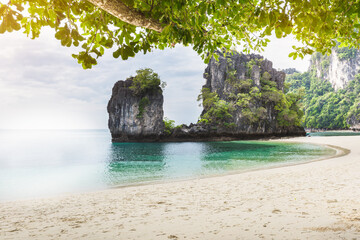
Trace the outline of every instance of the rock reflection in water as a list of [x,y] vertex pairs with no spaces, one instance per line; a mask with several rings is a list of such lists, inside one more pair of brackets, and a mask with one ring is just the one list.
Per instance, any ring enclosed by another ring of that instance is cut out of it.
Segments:
[[232,170],[253,167],[266,162],[276,162],[284,160],[280,155],[282,151],[289,152],[294,151],[293,146],[288,150],[278,143],[274,144],[261,142],[187,142],[183,143],[112,143],[107,171],[107,177],[110,185],[123,185],[129,183],[149,181],[154,181],[164,179],[172,179],[193,177],[210,174],[217,174]]
[[164,150],[164,143],[112,143],[110,150],[106,178],[110,185],[120,185],[145,181],[162,179],[164,176],[164,170],[166,166]]

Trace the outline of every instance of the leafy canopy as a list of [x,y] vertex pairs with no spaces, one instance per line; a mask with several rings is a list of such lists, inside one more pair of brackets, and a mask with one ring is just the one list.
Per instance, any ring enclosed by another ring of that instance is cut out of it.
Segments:
[[[251,50],[261,51],[269,41],[266,37],[274,33],[279,38],[292,34],[306,46],[304,47],[293,47],[295,51],[288,56],[295,58],[310,54],[315,50],[324,53],[330,53],[332,47],[336,45],[336,40],[347,46],[359,47],[360,43],[359,27],[360,5],[359,0],[348,1],[338,0],[236,0],[186,0],[107,0],[111,4],[106,7],[103,0],[8,0],[0,2],[0,33],[16,31],[20,30],[32,38],[37,38],[43,26],[55,29],[55,38],[59,40],[63,46],[72,46],[79,47],[79,51],[72,55],[85,68],[90,68],[97,63],[97,58],[102,56],[107,48],[113,51],[113,56],[125,60],[140,52],[146,53],[155,49],[162,49],[175,46],[175,44],[190,45],[207,63],[215,50],[223,48],[229,49],[236,45],[240,45],[247,52]],[[114,14],[114,10],[119,10],[121,14]],[[152,28],[154,24],[159,28]]]
[[165,88],[166,84],[166,83],[161,81],[158,74],[153,71],[153,70],[149,68],[144,68],[146,69],[142,69],[136,70],[137,75],[136,76],[132,78],[132,84],[130,88],[134,93],[136,95],[140,96],[145,94],[146,92],[160,90]]

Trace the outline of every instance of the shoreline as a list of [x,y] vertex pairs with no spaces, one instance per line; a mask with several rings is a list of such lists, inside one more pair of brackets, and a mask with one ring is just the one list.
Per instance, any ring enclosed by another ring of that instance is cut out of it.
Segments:
[[[202,179],[222,177],[230,175],[235,175],[265,170],[285,167],[289,167],[299,165],[306,164],[314,162],[323,161],[334,158],[336,158],[348,155],[351,151],[351,150],[333,145],[321,144],[313,144],[318,145],[324,146],[328,148],[334,149],[336,152],[334,155],[326,156],[320,158],[309,160],[304,160],[299,162],[283,163],[279,163],[278,165],[272,166],[256,167],[252,169],[236,170],[228,171],[223,173],[207,175],[190,177],[189,178],[173,179],[162,180],[137,183],[132,183],[124,185],[116,185],[100,191],[103,191],[111,189],[120,189],[129,187],[133,187],[153,185],[182,182],[190,181],[198,179]],[[271,139],[249,140],[244,141],[269,141],[286,142],[286,138],[282,139]],[[302,142],[290,141],[293,143],[304,143]],[[239,141],[238,139],[234,141]]]
[[43,199],[19,200],[8,202],[0,202],[0,219],[3,224],[0,228],[0,238],[5,239],[100,239],[248,239],[355,239],[360,238],[360,163],[360,150],[358,146],[360,142],[360,136],[345,137],[299,138],[284,139],[275,141],[311,143],[331,145],[342,148],[336,155],[326,159],[320,159],[288,166],[279,166],[272,168],[180,181],[120,188],[114,188],[95,192],[81,193]]

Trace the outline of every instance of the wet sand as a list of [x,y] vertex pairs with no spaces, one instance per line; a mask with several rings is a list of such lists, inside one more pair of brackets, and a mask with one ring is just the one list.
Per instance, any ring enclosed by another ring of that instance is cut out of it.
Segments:
[[281,141],[292,141],[334,145],[350,150],[349,154],[339,157],[297,165],[208,178],[141,186],[137,186],[80,194],[75,194],[44,199],[4,202],[0,204],[0,239],[223,239],[360,239],[360,136],[349,136],[345,137],[318,137],[286,139]]

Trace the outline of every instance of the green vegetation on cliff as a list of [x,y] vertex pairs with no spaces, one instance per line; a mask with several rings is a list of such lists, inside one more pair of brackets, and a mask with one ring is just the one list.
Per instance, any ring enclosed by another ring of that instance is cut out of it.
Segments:
[[201,93],[198,97],[198,101],[202,100],[203,107],[208,110],[201,117],[200,122],[209,123],[228,123],[231,118],[233,117],[231,113],[232,113],[235,108],[234,107],[234,102],[228,102],[220,99],[217,93],[213,92],[212,92],[207,88],[203,88]]
[[354,116],[359,119],[360,117],[360,111],[357,106],[360,101],[360,74],[356,75],[355,79],[349,82],[345,88],[335,91],[327,80],[323,80],[316,77],[315,71],[313,68],[310,72],[300,73],[296,73],[287,76],[286,80],[290,85],[290,91],[300,90],[306,92],[302,100],[301,100],[305,114],[303,119],[302,126],[309,128],[325,128],[334,129],[349,128],[347,121],[349,117]]
[[170,119],[166,117],[163,120],[164,125],[165,127],[164,132],[169,135],[170,135],[175,128],[176,127],[175,122],[175,121]]
[[[230,85],[225,89],[229,89],[222,98],[218,97],[220,93],[213,92],[208,88],[204,87],[198,97],[198,101],[202,101],[204,111],[199,121],[209,124],[220,125],[227,127],[235,127],[234,118],[239,117],[245,120],[249,125],[260,124],[267,119],[270,109],[274,108],[276,113],[274,113],[278,126],[300,126],[302,116],[303,116],[302,108],[299,104],[303,92],[300,90],[289,92],[288,86],[284,86],[284,91],[279,89],[276,82],[272,80],[272,76],[268,72],[264,72],[260,77],[260,85],[255,84],[253,79],[251,79],[252,71],[255,64],[260,70],[263,59],[252,59],[246,63],[246,72],[245,79],[236,78],[236,70],[231,67],[231,62],[228,61],[227,70],[227,77],[225,84]],[[240,116],[233,115],[240,113]]]
[[[290,91],[298,90],[302,89],[305,93],[304,98],[301,100],[305,114],[302,123],[305,128],[318,128],[341,129],[350,127],[349,120],[355,121],[360,119],[360,111],[359,107],[360,99],[360,74],[355,75],[351,75],[349,70],[354,71],[356,67],[356,60],[359,51],[353,48],[343,47],[338,41],[334,48],[331,56],[321,54],[317,52],[312,55],[310,70],[304,73],[294,73],[287,76],[286,80],[291,86]],[[332,71],[341,71],[345,75],[347,83],[343,89],[337,85],[338,90],[336,92],[329,81],[333,82],[341,79],[335,79],[334,74],[331,75],[329,69],[331,64]],[[341,61],[341,65],[346,67],[350,70],[337,69],[333,69],[340,66],[336,62],[336,58]]]
[[155,73],[152,69],[148,68],[144,68],[146,69],[142,69],[136,70],[137,75],[131,79],[133,82],[131,87],[130,88],[134,93],[136,95],[141,95],[147,92],[151,91],[155,91],[160,89],[159,86],[163,89],[166,85],[166,83],[161,81],[157,73]]
[[145,108],[150,102],[148,98],[149,97],[142,97],[139,103],[139,113],[137,114],[137,118],[141,119],[143,116],[145,109]]
[[340,44],[339,42],[336,48],[336,50],[338,54],[339,59],[341,60],[345,60],[352,59],[356,56],[357,50],[358,49],[344,47],[340,48],[339,46]]
[[142,69],[136,70],[137,75],[136,76],[132,78],[132,84],[129,88],[133,91],[134,95],[142,97],[139,103],[139,113],[137,114],[137,118],[141,119],[145,110],[145,107],[150,103],[148,98],[145,94],[155,91],[161,91],[165,88],[166,84],[166,83],[161,81],[157,73],[155,73],[152,69],[148,68],[144,68],[146,69]]
[[[311,60],[312,64],[313,64],[317,65],[317,69],[319,72],[317,76],[324,79],[328,77],[329,69],[330,66],[331,56],[322,54],[319,52],[317,52],[312,55]],[[332,49],[332,53],[336,53],[334,57],[337,56],[338,59],[343,62],[349,61],[356,58],[358,53],[357,54],[358,50],[354,48],[342,47],[340,43],[336,41],[336,46]],[[289,74],[293,74],[290,72],[286,73]]]

